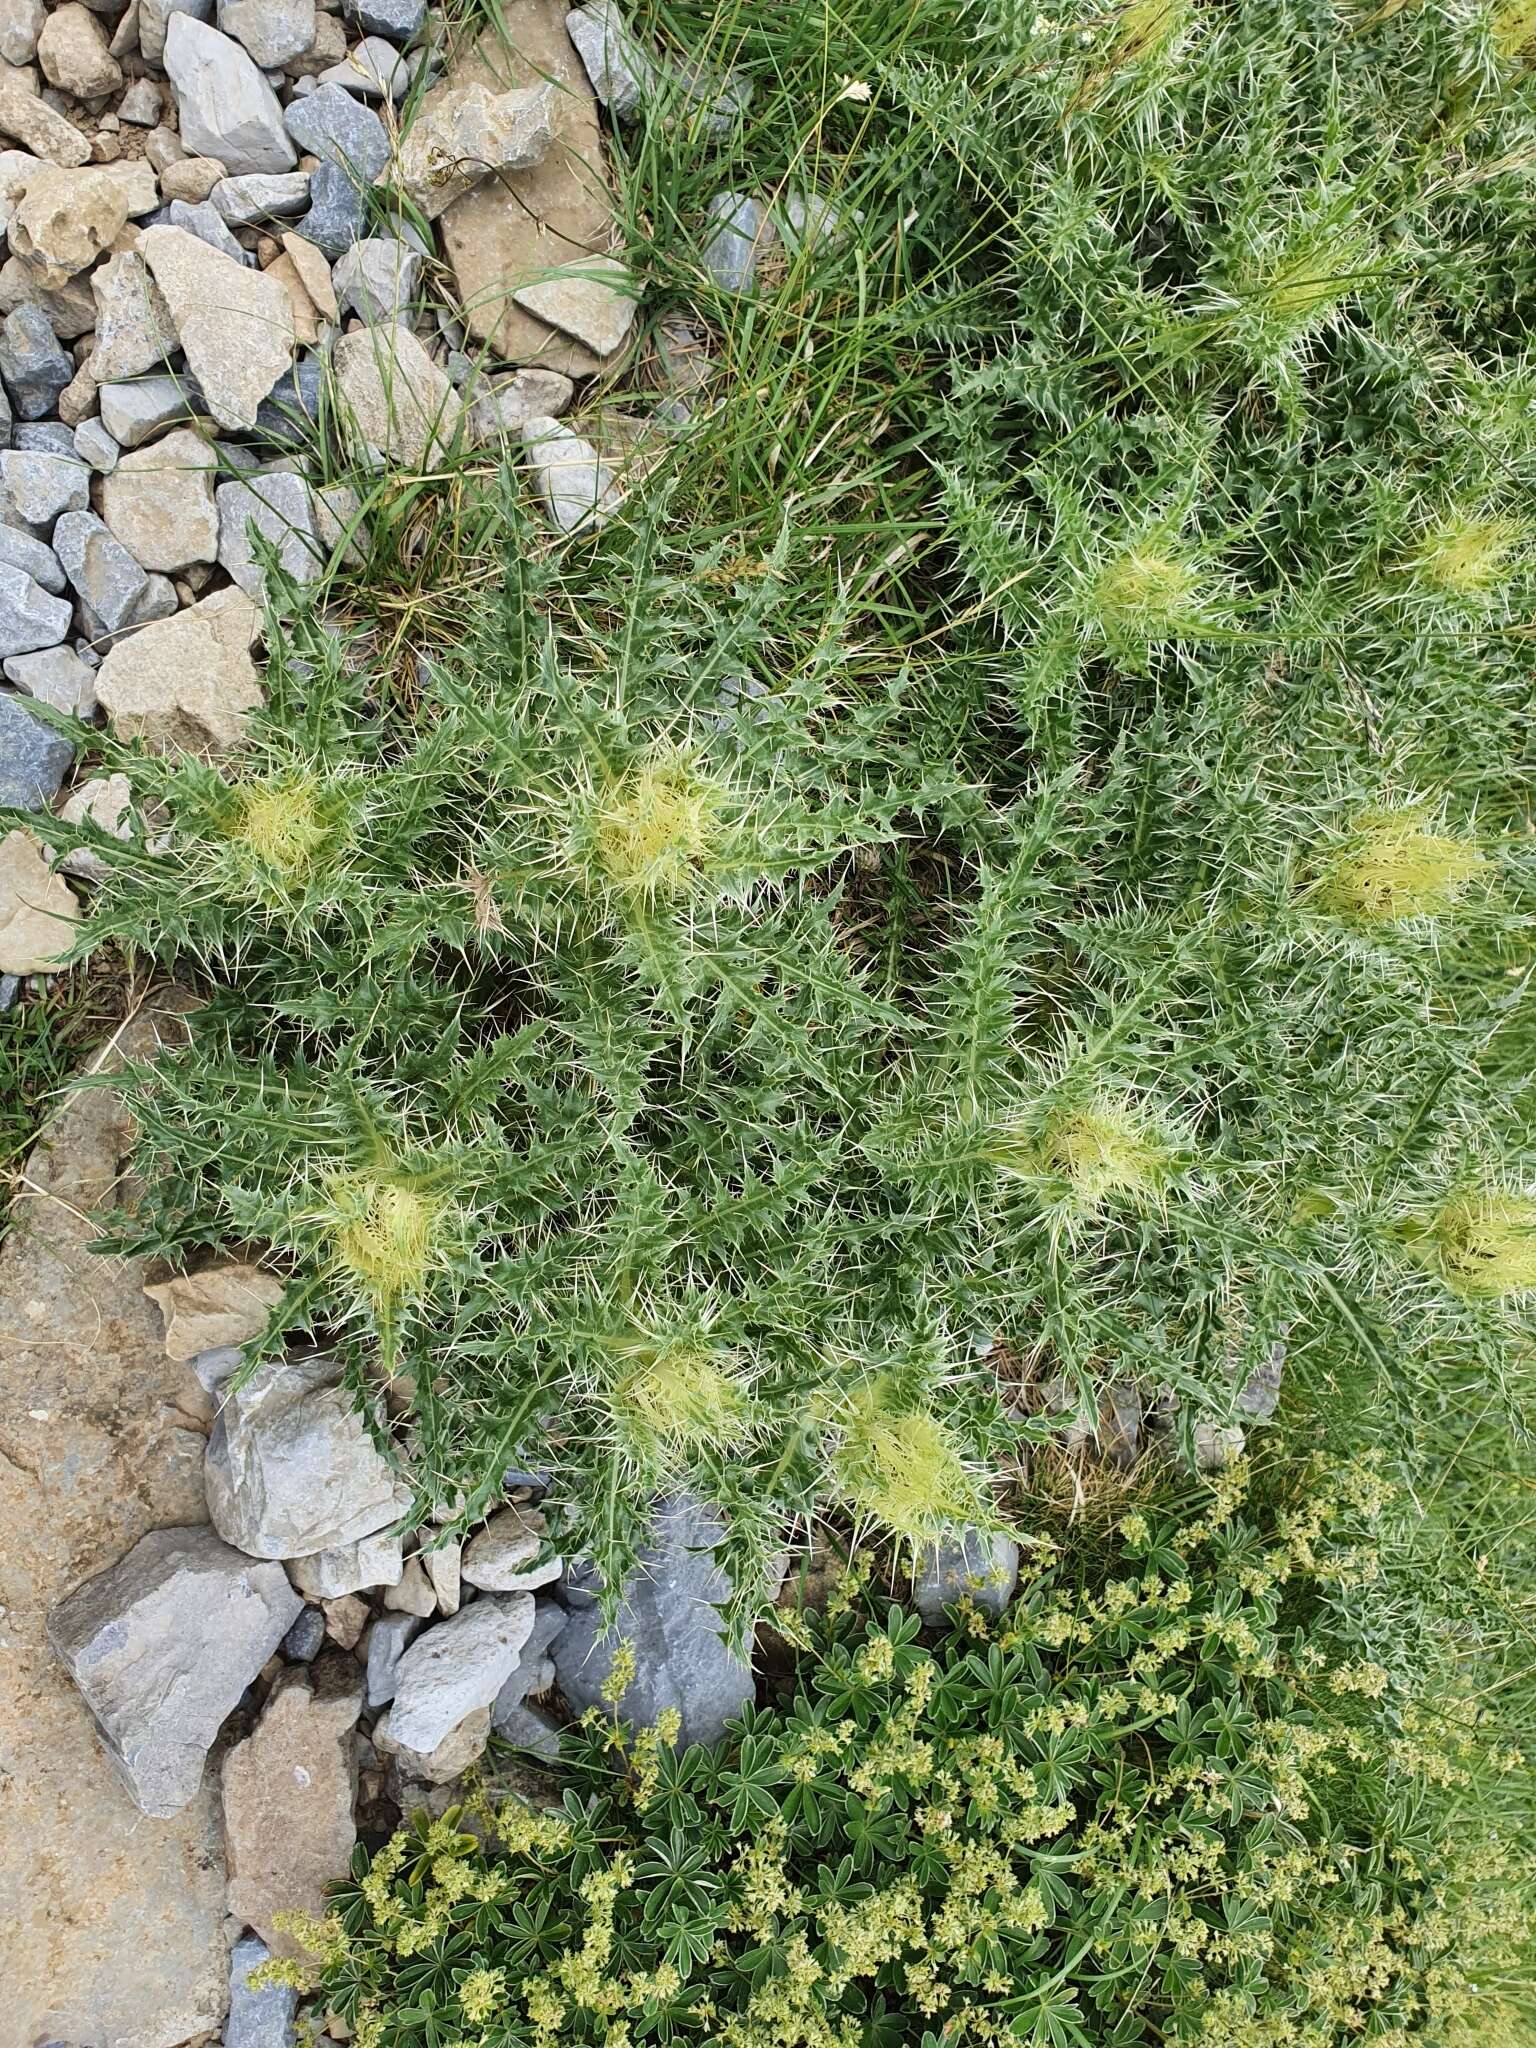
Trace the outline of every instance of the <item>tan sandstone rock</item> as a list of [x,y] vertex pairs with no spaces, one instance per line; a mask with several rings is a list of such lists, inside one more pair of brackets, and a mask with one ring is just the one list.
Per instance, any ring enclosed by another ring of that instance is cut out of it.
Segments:
[[107,33],[95,14],[78,0],[68,0],[49,14],[38,40],[38,60],[47,82],[82,100],[96,99],[120,90],[124,72],[111,54]]
[[429,465],[454,441],[463,405],[456,391],[408,327],[389,325],[358,330],[339,339],[334,351],[334,370],[355,436],[374,457],[414,468]]
[[536,364],[572,376],[587,376],[607,366],[606,359],[517,303],[513,293],[579,259],[614,253],[617,239],[596,104],[589,79],[565,29],[565,0],[508,0],[501,13],[509,48],[490,30],[454,61],[444,83],[426,96],[419,119],[429,118],[445,94],[477,83],[498,94],[551,82],[560,95],[559,135],[538,165],[482,181],[447,207],[438,223],[469,331],[511,364]]
[[58,291],[108,249],[127,223],[128,208],[123,185],[103,171],[45,166],[29,178],[10,224],[10,247],[43,289]]
[[527,170],[541,163],[555,142],[561,103],[552,85],[545,84],[501,94],[474,83],[446,88],[411,124],[396,153],[395,182],[428,219],[436,219],[455,200],[494,174]]
[[0,973],[22,975],[54,970],[74,941],[79,906],[72,891],[62,877],[52,873],[45,850],[30,831],[17,827],[0,840]]
[[[120,1097],[106,1089],[69,1098],[27,1162],[0,1257],[0,1627],[0,1930],[6,1962],[4,2040],[114,2044],[114,2048],[171,2048],[222,2022],[228,1969],[221,1831],[213,1776],[181,1814],[150,1822],[138,1811],[96,1735],[90,1716],[44,1637],[46,1610],[85,1579],[114,1563],[152,1528],[204,1521],[202,1467],[207,1400],[189,1368],[166,1359],[139,1263],[91,1254],[102,1213],[128,1193],[122,1176],[133,1127]],[[107,1067],[181,1033],[179,996],[152,1000],[119,1035]]]
[[264,700],[250,651],[262,626],[260,610],[245,593],[232,586],[201,600],[172,618],[150,624],[111,647],[97,674],[97,698],[118,737],[141,737],[161,751],[179,748],[211,759],[240,745],[248,714]]
[[28,88],[19,74],[0,74],[0,134],[13,137],[34,155],[60,165],[80,166],[90,162],[90,144],[80,130]]
[[210,414],[228,429],[250,428],[260,404],[293,361],[295,338],[290,301],[280,283],[261,271],[245,267],[184,229],[158,225],[142,231],[142,253],[168,307],[192,375],[203,392]]
[[170,1358],[187,1362],[206,1349],[240,1345],[263,1332],[284,1291],[281,1280],[246,1261],[222,1260],[200,1270],[146,1286],[145,1293],[159,1306],[165,1322],[165,1348]]
[[214,563],[218,552],[218,520],[215,493],[217,454],[190,428],[177,428],[151,444],[124,454],[101,485],[102,516],[114,535],[145,569],[172,575],[196,563]]
[[328,1659],[314,1673],[294,1669],[280,1676],[251,1735],[228,1752],[223,1771],[229,1913],[253,1928],[276,1954],[299,1954],[297,1945],[274,1925],[275,1916],[292,1910],[323,1918],[326,1887],[344,1873],[357,1837],[352,1813],[356,1782],[352,1733],[362,1705],[362,1676],[354,1662]]

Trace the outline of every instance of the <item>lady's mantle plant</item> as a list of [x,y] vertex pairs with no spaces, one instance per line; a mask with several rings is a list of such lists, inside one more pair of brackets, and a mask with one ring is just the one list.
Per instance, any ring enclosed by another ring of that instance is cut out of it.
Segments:
[[1470,1703],[1432,1697],[1425,1675],[1374,1663],[1344,1613],[1376,1591],[1371,1526],[1386,1493],[1371,1467],[1316,1473],[1289,1509],[1248,1517],[1235,1471],[1199,1518],[1152,1509],[1124,1520],[1113,1574],[1092,1593],[1040,1553],[1022,1596],[995,1627],[972,1615],[935,1643],[895,1609],[878,1620],[853,1580],[807,1631],[792,1700],[748,1715],[720,1750],[674,1751],[663,1729],[626,1744],[596,1713],[569,1742],[563,1806],[477,1805],[476,1835],[424,1816],[371,1857],[362,1849],[324,1924],[301,1929],[318,1974],[318,2008],[341,2014],[361,2048],[556,2048],[556,2044],[718,2043],[730,2048],[959,2048],[993,2041],[1079,2048],[1178,2043],[1214,2048],[1326,2048],[1448,2039],[1485,1964],[1498,1971],[1524,1932],[1495,1845],[1475,1835],[1461,1789],[1515,1762],[1489,1750]]

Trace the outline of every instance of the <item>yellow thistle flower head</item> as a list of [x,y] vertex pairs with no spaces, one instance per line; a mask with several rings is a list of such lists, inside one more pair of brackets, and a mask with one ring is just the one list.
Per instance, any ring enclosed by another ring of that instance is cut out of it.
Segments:
[[845,1420],[843,1439],[835,1455],[835,1468],[843,1497],[854,1510],[868,1515],[895,1534],[914,1543],[932,1541],[947,1524],[984,1518],[977,1485],[941,1423],[927,1409],[915,1408],[900,1410],[889,1404],[889,1389],[879,1380],[856,1397]]
[[721,1450],[742,1439],[746,1431],[747,1403],[744,1387],[730,1360],[701,1343],[681,1340],[647,1348],[624,1367],[609,1396],[615,1415],[629,1434],[650,1448],[684,1455],[710,1449]]
[[234,808],[225,833],[229,840],[256,864],[293,884],[305,880],[333,833],[333,822],[326,816],[319,785],[312,777],[291,775],[250,781],[236,789]]
[[1110,559],[1096,574],[1090,586],[1091,603],[1102,625],[1108,632],[1148,638],[1166,637],[1188,627],[1196,616],[1202,576],[1192,562],[1175,550],[1149,539]]
[[419,1292],[433,1252],[435,1227],[441,1212],[441,1202],[405,1182],[362,1173],[338,1177],[331,1187],[334,1251],[339,1264],[378,1304],[387,1305]]
[[1536,1197],[1506,1190],[1492,1190],[1450,1201],[1439,1214],[1435,1232],[1442,1268],[1449,1283],[1459,1292],[1483,1298],[1499,1298],[1536,1290]]
[[667,751],[631,770],[599,798],[594,831],[595,860],[608,882],[622,891],[647,897],[677,894],[696,880],[718,843],[719,792],[684,751]]
[[1192,0],[1129,0],[1115,14],[1106,62],[1113,66],[1150,61],[1171,50],[1189,25],[1193,12]]
[[1486,857],[1475,843],[1435,831],[1422,808],[1368,812],[1314,893],[1323,908],[1362,925],[1391,924],[1441,914],[1452,908],[1486,864]]
[[1068,1181],[1078,1207],[1090,1212],[1117,1198],[1133,1203],[1157,1196],[1165,1181],[1172,1156],[1168,1145],[1130,1100],[1102,1097],[1091,1105],[1058,1118],[1046,1130],[1042,1157],[1049,1172]]
[[1495,50],[1501,59],[1524,68],[1536,63],[1536,0],[1502,0],[1493,9],[1490,19],[1490,32]]
[[1425,534],[1413,557],[1414,570],[1423,582],[1452,596],[1471,597],[1488,590],[1504,579],[1512,552],[1522,538],[1523,529],[1517,520],[1452,512]]

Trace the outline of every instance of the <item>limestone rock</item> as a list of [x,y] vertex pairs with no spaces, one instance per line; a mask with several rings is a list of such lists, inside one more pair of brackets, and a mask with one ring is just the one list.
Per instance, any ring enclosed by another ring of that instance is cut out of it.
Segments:
[[352,1651],[361,1640],[369,1618],[369,1605],[355,1594],[324,1600],[321,1605],[325,1620],[327,1637],[345,1651]]
[[367,325],[407,317],[418,289],[422,265],[421,253],[392,236],[363,237],[346,250],[335,266],[331,281],[341,314],[353,313]]
[[964,1601],[995,1618],[1004,1611],[1017,1585],[1019,1554],[1017,1542],[1003,1534],[964,1524],[939,1544],[928,1546],[921,1553],[913,1578],[913,1604],[926,1622],[937,1626],[944,1621],[947,1609]]
[[357,1780],[351,1735],[362,1705],[361,1675],[353,1665],[335,1669],[328,1658],[311,1673],[295,1668],[277,1681],[252,1735],[231,1749],[222,1768],[230,1915],[252,1927],[275,1954],[299,1954],[296,1943],[275,1928],[274,1917],[292,1910],[323,1918],[326,1887],[344,1874],[357,1837],[352,1812]]
[[51,12],[40,34],[37,53],[40,66],[50,84],[82,100],[93,100],[121,90],[124,72],[111,54],[108,37],[96,15],[77,0],[69,0]]
[[177,332],[162,294],[152,280],[140,253],[123,249],[92,274],[91,285],[97,308],[95,345],[88,360],[89,371],[99,384],[136,377],[165,361],[179,346]]
[[533,417],[556,417],[569,407],[573,394],[572,381],[556,372],[535,368],[526,368],[500,378],[475,392],[466,409],[465,433],[472,444],[478,445],[515,434]]
[[[663,1709],[674,1708],[682,1715],[679,1747],[719,1741],[727,1725],[755,1695],[752,1671],[725,1643],[717,1609],[730,1587],[712,1552],[725,1534],[719,1522],[690,1497],[680,1496],[663,1504],[657,1513],[652,1540],[625,1581],[616,1626],[605,1632],[597,1605],[575,1608],[552,1651],[561,1689],[575,1713],[596,1705],[639,1727],[652,1726]],[[614,1710],[601,1698],[621,1642],[633,1647],[637,1671]]]
[[42,588],[54,595],[62,595],[66,588],[66,580],[56,555],[46,543],[14,526],[0,525],[0,563],[21,570]]
[[103,518],[122,544],[146,570],[174,574],[196,563],[212,563],[218,556],[218,517],[214,483],[216,455],[195,432],[181,427],[149,446],[124,454],[101,486]]
[[411,124],[397,151],[395,183],[428,219],[435,219],[453,202],[492,174],[528,170],[542,162],[556,139],[560,105],[552,85],[541,85],[498,94],[477,83],[441,91]]
[[[91,777],[75,787],[57,814],[63,823],[77,825],[87,820],[101,830],[125,842],[130,837],[132,794],[127,776],[116,772],[109,775]],[[108,870],[100,854],[90,847],[80,847],[64,854],[59,863],[61,871],[95,883],[105,878]]]
[[245,1261],[225,1259],[196,1271],[146,1286],[145,1291],[164,1315],[166,1355],[188,1362],[203,1351],[225,1346],[238,1346],[262,1333],[284,1292],[282,1280]]
[[295,1619],[302,1604],[279,1567],[254,1563],[202,1527],[157,1530],[143,1537],[119,1563],[88,1581],[54,1607],[48,1618],[49,1638],[77,1684],[136,1803],[150,1816],[173,1815],[197,1795],[207,1754],[223,1722]]
[[13,73],[0,77],[0,134],[12,136],[34,155],[61,166],[82,166],[90,161],[90,144],[80,130],[32,91],[28,90],[21,77]]
[[740,294],[750,289],[755,281],[759,256],[777,242],[777,232],[765,206],[753,196],[735,192],[717,193],[708,203],[702,254],[705,270],[720,289]]
[[122,187],[104,171],[43,166],[28,182],[11,221],[10,247],[44,288],[57,289],[95,261],[123,230],[129,215]]
[[334,351],[335,374],[356,435],[373,457],[409,468],[419,468],[435,460],[453,442],[462,408],[458,395],[410,330],[395,326],[349,333],[339,340]]
[[0,656],[9,657],[61,644],[70,630],[71,614],[69,604],[43,591],[24,571],[0,562]]
[[518,304],[591,348],[598,356],[611,356],[627,338],[640,300],[627,266],[618,257],[600,256],[573,260],[554,273],[517,288],[513,295]]
[[44,810],[57,791],[74,755],[69,741],[39,720],[23,700],[6,692],[0,695],[0,803],[28,810]]
[[[122,1097],[108,1088],[69,1096],[27,1161],[0,1260],[0,1584],[6,1654],[0,1660],[0,1833],[0,1916],[7,1967],[5,2036],[15,2042],[116,2043],[118,2048],[171,2048],[221,2024],[225,1997],[224,1875],[215,1783],[208,1783],[176,1817],[146,1825],[98,1741],[86,1708],[45,1639],[45,1610],[85,1576],[126,1553],[149,1528],[201,1521],[204,1396],[188,1368],[166,1360],[138,1262],[92,1253],[106,1210],[134,1194],[122,1177],[133,1129]],[[150,1057],[161,1037],[183,1035],[179,999],[147,1001],[101,1062]]]
[[185,13],[205,23],[214,13],[214,0],[137,0],[139,46],[142,54],[151,65],[163,65],[167,32],[170,19],[175,13]]
[[530,1694],[545,1690],[555,1681],[549,1654],[555,1641],[567,1624],[567,1612],[556,1599],[546,1599],[536,1603],[534,1626],[520,1656],[518,1665],[504,1683],[493,1704],[492,1719],[494,1729],[500,1735]]
[[0,325],[0,376],[16,413],[23,420],[37,420],[54,413],[60,395],[73,377],[73,365],[61,346],[44,307],[25,302],[11,310]]
[[512,1506],[499,1511],[471,1540],[463,1557],[462,1576],[471,1586],[488,1591],[531,1591],[562,1576],[563,1561],[557,1556],[538,1561],[545,1546],[545,1519],[535,1511]]
[[70,715],[88,719],[95,710],[94,672],[73,649],[61,645],[46,650],[6,658],[4,668],[7,678],[32,697]]
[[185,376],[164,375],[102,386],[99,393],[100,414],[103,424],[123,448],[135,449],[175,421],[198,417],[202,410],[199,393]]
[[228,752],[240,743],[248,713],[263,700],[250,650],[262,624],[257,608],[242,591],[227,588],[199,601],[174,617],[146,627],[110,648],[97,675],[97,695],[115,733],[122,738],[141,737],[163,752],[177,747],[208,757]]
[[[0,510],[8,509],[31,532],[50,531],[62,513],[88,507],[90,471],[79,461],[43,450],[12,448],[0,453]],[[20,652],[22,648],[6,648],[4,652]],[[48,643],[33,640],[32,647]]]
[[403,46],[412,42],[422,29],[426,11],[426,0],[343,0],[343,13],[367,33],[385,36]]
[[59,517],[53,532],[53,547],[83,607],[87,621],[96,621],[107,634],[116,634],[133,622],[148,592],[148,580],[143,569],[93,512],[72,510]]
[[291,307],[280,285],[254,270],[247,269],[178,227],[156,226],[142,232],[143,256],[165,300],[192,374],[213,417],[228,429],[250,428],[254,423],[259,405],[292,363],[295,343]]
[[300,586],[314,581],[323,570],[326,552],[317,536],[313,493],[306,479],[279,471],[220,484],[216,491],[219,525],[218,559],[239,586],[256,599],[263,595],[266,576],[251,533],[274,551],[280,568]]
[[276,96],[247,52],[231,39],[185,12],[173,14],[167,26],[164,63],[176,95],[182,144],[190,154],[216,157],[231,175],[290,171],[296,156]]
[[489,1707],[516,1666],[534,1625],[534,1601],[528,1594],[488,1595],[428,1629],[403,1653],[396,1675],[396,1692],[390,1715],[392,1740],[422,1755],[428,1755],[471,1714]]
[[229,2010],[223,2034],[223,2048],[296,2048],[294,2021],[298,1993],[284,1985],[254,1987],[249,1979],[270,1957],[271,1951],[255,1936],[246,1935],[236,1942],[230,1957]]
[[80,908],[72,891],[62,877],[52,873],[45,851],[30,831],[17,827],[0,839],[0,974],[24,975],[54,971],[73,943]]
[[286,252],[282,252],[265,267],[265,275],[281,285],[289,300],[296,343],[300,348],[313,346],[320,338],[321,328],[317,311],[303,284],[296,265]]
[[602,460],[593,444],[554,418],[535,416],[524,423],[520,432],[534,472],[536,484],[552,523],[563,532],[570,532],[589,523],[602,523],[622,502],[622,492],[610,467]]
[[551,83],[559,96],[559,135],[542,160],[531,168],[484,181],[452,202],[440,216],[440,233],[470,334],[514,366],[534,363],[570,376],[589,376],[605,366],[603,358],[515,302],[516,291],[576,260],[613,253],[616,233],[596,106],[589,79],[566,33],[562,0],[507,0],[502,10],[508,47],[491,31],[454,60],[444,84],[426,94],[418,120],[430,119],[444,94],[477,83],[496,94]]
[[457,1539],[449,1539],[422,1551],[421,1561],[434,1592],[438,1612],[445,1617],[457,1613],[461,1604],[461,1564],[462,1548]]
[[333,166],[349,171],[361,184],[371,184],[382,172],[391,154],[388,138],[378,115],[336,84],[322,84],[315,92],[290,104],[284,116],[289,136],[302,150]]
[[618,122],[637,119],[648,97],[653,96],[661,80],[660,66],[628,26],[615,0],[599,0],[571,10],[565,17],[567,31],[580,56],[595,93]]
[[429,1753],[397,1741],[392,1724],[397,1710],[392,1706],[378,1721],[373,1731],[373,1743],[380,1754],[394,1759],[405,1776],[433,1784],[445,1784],[457,1778],[476,1763],[487,1747],[491,1728],[490,1709],[481,1706],[464,1717]]
[[436,1612],[436,1596],[419,1558],[414,1556],[406,1560],[399,1582],[383,1596],[386,1610],[405,1612],[419,1618],[428,1618]]
[[210,1439],[206,1471],[209,1514],[222,1535],[253,1557],[297,1558],[358,1541],[402,1517],[411,1499],[375,1446],[351,1393],[341,1383],[341,1366],[331,1356],[321,1353],[264,1364],[244,1387],[227,1391]]
[[261,70],[273,70],[308,52],[315,45],[317,12],[315,0],[219,0],[216,23],[221,32],[236,39]]
[[160,175],[160,185],[163,198],[168,203],[175,201],[196,205],[208,201],[214,190],[227,176],[223,164],[213,157],[189,157],[170,164]]
[[379,37],[365,37],[339,61],[321,73],[321,86],[333,85],[365,99],[398,101],[409,87],[410,70],[391,42]]
[[0,60],[9,65],[17,67],[25,66],[35,58],[41,29],[46,18],[45,0],[4,0],[0,7]]
[[339,307],[334,288],[330,264],[320,249],[300,234],[286,231],[282,237],[283,250],[292,262],[307,294],[323,319],[333,322],[339,318]]
[[309,201],[310,173],[301,170],[277,175],[255,175],[225,178],[213,188],[209,198],[222,220],[230,227],[249,225],[268,219],[294,216],[304,211]]
[[403,1562],[400,1536],[379,1534],[287,1561],[290,1579],[308,1599],[322,1602],[339,1600],[354,1592],[395,1586],[402,1576]]
[[394,1697],[399,1659],[423,1626],[421,1620],[413,1614],[398,1612],[381,1615],[369,1629],[366,1671],[368,1706],[373,1707],[384,1705]]

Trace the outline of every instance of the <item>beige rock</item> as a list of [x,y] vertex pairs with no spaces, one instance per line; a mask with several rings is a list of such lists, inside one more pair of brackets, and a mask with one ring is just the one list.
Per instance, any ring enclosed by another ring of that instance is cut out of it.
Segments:
[[101,487],[101,515],[116,537],[145,569],[173,574],[197,563],[211,563],[217,559],[218,523],[215,495],[216,454],[192,429],[183,427],[173,430],[154,443],[123,454]]
[[123,199],[130,220],[137,220],[155,211],[161,202],[158,183],[152,166],[141,158],[132,158],[100,167],[102,172],[118,190]]
[[428,118],[443,94],[477,83],[497,93],[551,81],[561,96],[560,135],[539,165],[483,182],[454,201],[441,215],[440,232],[470,333],[512,364],[535,363],[571,376],[587,376],[607,367],[603,358],[515,302],[517,290],[582,257],[613,254],[617,237],[592,86],[564,27],[565,0],[507,0],[501,11],[508,47],[490,30],[454,61],[444,83],[426,96],[419,119]]
[[[126,774],[115,773],[91,777],[77,786],[59,808],[58,814],[62,821],[73,824],[88,820],[103,831],[125,841],[130,837],[132,790]],[[99,882],[106,877],[108,870],[100,854],[88,847],[63,855],[60,865],[63,871],[88,881]]]
[[313,1674],[294,1669],[278,1680],[251,1735],[228,1752],[222,1774],[230,1916],[254,1928],[275,1954],[300,1954],[297,1945],[274,1924],[277,1916],[292,1911],[323,1918],[326,1887],[344,1873],[357,1837],[352,1814],[356,1780],[352,1735],[362,1704],[362,1677],[356,1666],[327,1658]]
[[[180,1814],[150,1822],[136,1808],[45,1634],[46,1610],[82,1581],[114,1563],[152,1528],[203,1522],[203,1433],[209,1404],[190,1369],[166,1359],[139,1263],[92,1253],[106,1211],[134,1193],[122,1176],[133,1127],[120,1095],[105,1089],[68,1097],[26,1164],[0,1260],[0,1586],[5,1648],[0,1660],[0,1940],[6,1962],[4,2040],[114,2043],[116,2048],[170,2048],[222,2023],[227,1979],[223,1858],[216,1785],[210,1780]],[[153,998],[123,1030],[103,1067],[150,1054],[164,1036],[182,1037],[181,999]]]
[[560,1578],[564,1561],[557,1556],[537,1562],[544,1547],[546,1529],[545,1518],[533,1510],[511,1506],[500,1511],[472,1538],[463,1556],[462,1575],[466,1583],[486,1591],[531,1591]]
[[325,1615],[327,1635],[343,1650],[353,1650],[361,1639],[369,1619],[369,1609],[366,1602],[353,1593],[323,1600],[321,1604]]
[[282,247],[292,262],[308,296],[322,318],[334,322],[340,317],[331,273],[331,267],[324,255],[312,242],[292,232],[282,234]]
[[60,291],[50,291],[41,285],[32,267],[13,254],[0,267],[0,313],[12,311],[21,303],[34,303],[41,306],[60,341],[68,342],[93,330],[96,314],[95,301],[86,276],[78,276],[69,280]]
[[112,646],[97,673],[97,697],[115,733],[122,738],[140,737],[160,752],[182,749],[211,759],[240,745],[248,713],[264,700],[250,650],[261,628],[260,610],[246,594],[233,586],[210,595],[171,618],[149,624]]
[[110,247],[129,219],[126,199],[118,182],[105,172],[45,166],[27,182],[10,224],[10,243],[13,254],[22,259],[44,290],[59,290]]
[[160,173],[160,189],[166,201],[180,200],[190,204],[199,204],[208,199],[215,186],[228,175],[223,164],[218,159],[206,157],[184,157],[167,165]]
[[165,1321],[165,1347],[169,1358],[188,1362],[203,1351],[225,1346],[238,1346],[263,1332],[285,1289],[280,1279],[247,1262],[225,1259],[198,1271],[146,1286],[145,1293],[159,1306]]
[[604,356],[611,355],[626,340],[637,311],[639,294],[627,266],[617,257],[605,256],[575,260],[560,272],[518,288],[513,295],[517,303]]
[[73,943],[80,908],[72,891],[61,877],[52,873],[46,850],[29,830],[17,827],[0,840],[0,974],[24,975],[55,970]]
[[420,1558],[414,1556],[406,1560],[400,1581],[384,1593],[384,1604],[387,1609],[409,1613],[422,1618],[431,1617],[436,1611],[436,1596],[423,1568]]
[[517,432],[533,417],[556,417],[569,408],[573,395],[572,381],[556,372],[535,368],[525,368],[474,387],[466,409],[466,434],[472,444],[479,445]]
[[296,342],[301,346],[312,346],[319,338],[320,322],[318,311],[305,286],[295,263],[285,251],[279,251],[265,267],[265,274],[281,284],[289,299]]
[[26,87],[18,75],[0,75],[0,134],[10,135],[38,157],[62,166],[80,166],[89,162],[91,150],[88,140],[73,124]]
[[178,347],[177,333],[164,300],[140,255],[127,249],[112,256],[91,275],[90,282],[97,308],[94,348],[88,360],[89,373],[97,384],[138,377],[165,361]]
[[461,1602],[461,1543],[456,1539],[449,1539],[423,1552],[421,1561],[434,1590],[438,1611],[445,1617],[458,1613]]
[[59,417],[64,424],[73,428],[96,413],[98,406],[98,382],[87,367],[83,364],[60,394],[57,403]]
[[334,352],[335,374],[356,436],[373,455],[413,469],[432,463],[453,442],[462,409],[460,399],[443,371],[433,364],[419,340],[406,327],[390,325],[356,331],[339,339]]
[[556,139],[561,102],[549,83],[503,93],[473,83],[445,89],[416,117],[397,149],[394,182],[428,219],[435,219],[455,200],[493,174],[528,170],[542,162]]
[[123,85],[123,71],[111,54],[107,35],[97,16],[77,0],[68,0],[49,14],[38,40],[38,62],[49,83],[83,100],[93,100],[118,91]]
[[143,255],[168,307],[193,377],[201,388],[211,415],[226,429],[250,428],[259,406],[292,362],[295,343],[291,306],[286,291],[266,273],[245,267],[182,228],[156,225],[143,231]]
[[396,1759],[399,1767],[407,1776],[435,1784],[445,1783],[460,1776],[480,1758],[488,1745],[491,1721],[491,1708],[483,1707],[474,1710],[429,1753],[416,1751],[394,1741],[389,1731],[390,1711],[381,1716],[373,1731],[372,1741],[380,1754]]
[[[44,167],[40,159],[23,150],[7,149],[0,151],[0,231],[8,231],[11,218],[29,179]],[[0,0],[1,9],[5,0]]]

